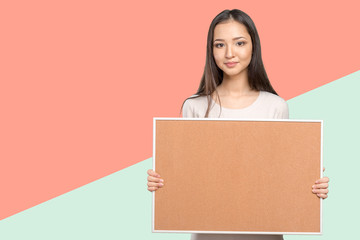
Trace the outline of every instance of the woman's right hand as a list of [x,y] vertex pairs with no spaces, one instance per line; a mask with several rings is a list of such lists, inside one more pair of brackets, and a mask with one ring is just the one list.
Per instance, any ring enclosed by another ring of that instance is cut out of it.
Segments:
[[148,189],[150,192],[155,191],[159,188],[163,187],[164,185],[164,180],[160,178],[160,175],[151,169],[150,169],[147,171],[148,175],[149,175],[147,179],[148,181],[147,186],[148,184]]

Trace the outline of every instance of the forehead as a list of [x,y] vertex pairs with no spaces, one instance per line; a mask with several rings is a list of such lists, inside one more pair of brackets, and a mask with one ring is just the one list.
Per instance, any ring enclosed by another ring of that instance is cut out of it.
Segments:
[[250,36],[245,26],[242,24],[236,21],[231,20],[226,22],[220,23],[215,26],[214,33],[214,39],[220,38],[221,39],[232,39],[236,37],[241,37],[250,38]]

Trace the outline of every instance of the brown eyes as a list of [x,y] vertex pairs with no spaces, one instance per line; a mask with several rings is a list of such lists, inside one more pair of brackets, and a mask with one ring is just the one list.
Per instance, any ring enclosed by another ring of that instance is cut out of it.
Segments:
[[[213,45],[217,48],[220,48],[224,46],[224,44],[222,43],[218,43],[216,44]],[[237,46],[241,46],[245,45],[245,42],[241,41],[236,43]]]

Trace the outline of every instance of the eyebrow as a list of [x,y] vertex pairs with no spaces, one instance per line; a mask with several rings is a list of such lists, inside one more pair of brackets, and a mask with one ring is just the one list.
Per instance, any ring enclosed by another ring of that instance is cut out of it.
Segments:
[[[233,40],[241,39],[242,38],[247,39],[244,37],[235,37],[237,38],[233,38]],[[215,39],[214,42],[217,41],[226,41],[223,39]]]

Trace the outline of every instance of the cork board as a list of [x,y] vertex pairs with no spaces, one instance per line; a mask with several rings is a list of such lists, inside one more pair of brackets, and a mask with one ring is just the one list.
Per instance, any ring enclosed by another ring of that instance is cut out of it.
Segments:
[[194,118],[154,118],[153,167],[164,179],[165,185],[153,193],[153,232],[227,233],[282,234],[321,234],[322,230],[321,218],[322,200],[312,193],[312,186],[316,180],[322,177],[322,120],[249,120]]

